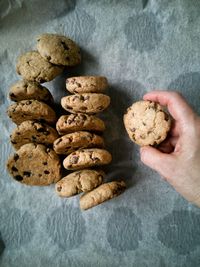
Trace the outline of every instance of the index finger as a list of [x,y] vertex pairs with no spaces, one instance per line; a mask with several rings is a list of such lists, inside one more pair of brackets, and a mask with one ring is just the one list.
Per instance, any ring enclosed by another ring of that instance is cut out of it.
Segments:
[[176,121],[187,121],[194,113],[194,111],[192,109],[183,97],[183,96],[176,92],[172,91],[160,91],[156,90],[158,91],[153,91],[148,93],[143,96],[143,99],[146,100],[157,102],[163,106],[165,106],[167,107],[169,112]]

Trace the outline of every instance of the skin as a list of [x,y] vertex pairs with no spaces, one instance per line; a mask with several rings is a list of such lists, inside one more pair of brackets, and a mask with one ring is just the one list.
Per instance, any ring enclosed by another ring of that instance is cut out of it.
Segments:
[[140,154],[142,162],[146,165],[155,170],[169,182],[184,198],[200,207],[200,118],[193,110],[179,93],[170,91],[153,91],[144,95],[143,99],[157,102],[166,107],[174,120],[168,139],[163,142],[157,149],[149,146],[147,146],[140,148]]

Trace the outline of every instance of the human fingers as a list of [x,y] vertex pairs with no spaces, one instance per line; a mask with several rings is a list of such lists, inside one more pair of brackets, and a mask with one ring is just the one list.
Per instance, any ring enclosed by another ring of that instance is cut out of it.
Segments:
[[154,101],[159,103],[163,106],[167,106],[169,112],[172,116],[177,122],[182,122],[184,123],[190,119],[190,118],[194,113],[194,111],[192,109],[183,97],[183,96],[176,92],[172,91],[153,91],[148,93],[143,96],[143,99],[146,100]]
[[173,155],[166,154],[161,152],[155,148],[148,146],[144,147],[141,147],[140,150],[141,161],[146,165],[160,173],[162,176],[167,177],[168,177],[173,174],[173,170],[176,165],[176,157]]
[[170,137],[168,138],[160,144],[157,148],[158,149],[162,152],[164,153],[168,153],[168,154],[173,152],[178,140],[178,137]]

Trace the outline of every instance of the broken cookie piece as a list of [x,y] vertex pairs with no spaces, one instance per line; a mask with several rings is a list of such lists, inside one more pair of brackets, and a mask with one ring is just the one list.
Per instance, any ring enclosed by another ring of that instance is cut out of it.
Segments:
[[123,192],[125,190],[126,186],[124,181],[111,181],[113,182],[106,183],[101,185],[92,191],[89,192],[80,197],[80,207],[82,210],[86,210],[102,203],[117,196]]

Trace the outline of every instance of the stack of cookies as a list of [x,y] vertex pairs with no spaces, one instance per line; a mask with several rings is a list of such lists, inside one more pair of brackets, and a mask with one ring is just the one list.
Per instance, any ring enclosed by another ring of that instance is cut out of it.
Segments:
[[58,138],[58,133],[54,127],[56,120],[56,115],[53,107],[53,98],[49,90],[40,84],[52,80],[63,71],[64,66],[73,66],[79,64],[81,60],[80,50],[76,44],[67,37],[54,34],[42,34],[37,40],[37,51],[30,51],[20,56],[18,60],[16,69],[18,74],[22,76],[23,80],[18,82],[11,86],[9,94],[10,100],[17,102],[11,105],[7,111],[8,115],[17,126],[11,135],[11,142],[17,152],[9,158],[7,166],[10,173],[16,180],[29,185],[47,185],[51,183],[56,182],[61,178],[61,168],[60,159],[51,148],[53,141]]
[[54,141],[54,149],[57,154],[63,154],[68,156],[63,160],[63,164],[66,169],[76,171],[71,173],[56,183],[56,191],[60,197],[69,197],[75,195],[81,192],[87,192],[80,197],[80,207],[83,209],[88,209],[120,194],[125,188],[125,184],[123,181],[119,182],[115,181],[108,183],[102,184],[105,173],[100,169],[89,169],[111,163],[112,157],[108,151],[104,149],[104,140],[99,134],[105,130],[105,125],[103,121],[94,114],[101,112],[109,106],[111,98],[103,93],[108,86],[107,78],[100,76],[81,76],[68,78],[66,82],[66,88],[72,94],[62,98],[61,103],[62,107],[71,114],[61,116],[57,122],[56,127],[59,134],[63,136]]

